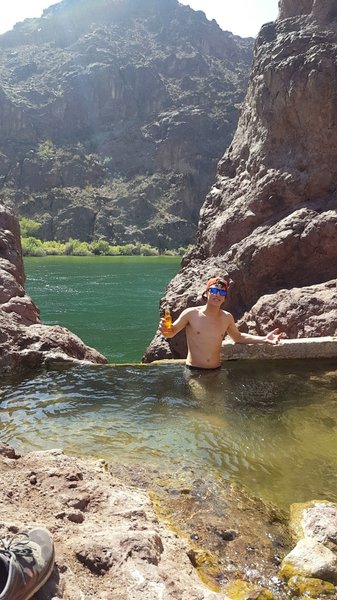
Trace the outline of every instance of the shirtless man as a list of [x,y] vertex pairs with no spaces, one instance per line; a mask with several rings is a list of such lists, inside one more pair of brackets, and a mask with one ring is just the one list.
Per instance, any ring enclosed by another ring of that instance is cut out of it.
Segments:
[[221,348],[223,339],[226,333],[237,343],[246,344],[277,344],[284,335],[276,329],[265,336],[260,336],[242,333],[238,329],[231,314],[221,309],[222,304],[227,296],[228,284],[224,278],[217,276],[208,281],[202,297],[207,301],[205,306],[186,308],[169,329],[162,318],[160,322],[161,333],[167,338],[172,338],[183,329],[186,328],[186,334],[188,350],[186,365],[191,368],[208,369],[216,369],[220,367],[221,361]]

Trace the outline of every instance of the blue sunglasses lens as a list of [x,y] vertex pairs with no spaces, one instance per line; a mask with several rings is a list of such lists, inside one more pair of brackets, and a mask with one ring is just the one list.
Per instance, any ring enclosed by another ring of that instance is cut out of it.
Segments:
[[211,293],[215,295],[215,294],[219,293],[220,296],[226,297],[227,295],[227,290],[221,289],[214,287],[210,287],[209,290]]

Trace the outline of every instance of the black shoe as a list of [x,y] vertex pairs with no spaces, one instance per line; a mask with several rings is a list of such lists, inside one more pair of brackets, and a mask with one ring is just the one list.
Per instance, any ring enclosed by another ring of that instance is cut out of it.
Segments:
[[27,532],[21,532],[17,534],[9,541],[0,540],[0,600],[29,600],[41,588],[51,575],[54,565],[54,548],[52,539],[48,530],[43,528],[37,528]]

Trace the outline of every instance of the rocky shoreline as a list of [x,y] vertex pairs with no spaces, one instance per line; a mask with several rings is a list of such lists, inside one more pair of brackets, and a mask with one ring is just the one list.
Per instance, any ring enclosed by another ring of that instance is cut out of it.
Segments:
[[22,257],[19,225],[18,220],[10,209],[0,205],[0,368],[3,373],[20,372],[26,369],[34,369],[57,362],[83,362],[103,364],[108,360],[100,353],[84,344],[80,338],[65,328],[58,326],[46,326],[41,323],[38,309],[26,293],[24,287],[25,277]]
[[244,491],[232,485],[190,479],[184,483],[140,466],[131,468],[118,465],[108,465],[102,460],[84,460],[66,455],[60,450],[32,452],[20,457],[10,446],[2,445],[0,449],[0,476],[2,493],[0,534],[2,538],[22,530],[42,526],[50,530],[55,544],[56,562],[51,578],[36,596],[36,600],[143,600],[236,600],[240,599],[279,600],[289,598],[291,593],[300,598],[327,598],[336,593],[337,573],[337,506],[331,502],[321,501],[292,505],[289,523],[288,515],[247,495]]

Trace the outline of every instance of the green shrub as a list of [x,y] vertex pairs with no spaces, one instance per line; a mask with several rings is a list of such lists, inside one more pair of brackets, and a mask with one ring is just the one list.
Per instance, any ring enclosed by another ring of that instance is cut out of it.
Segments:
[[162,254],[165,256],[176,256],[177,254],[178,253],[174,250],[169,249],[165,249]]
[[47,241],[43,242],[43,245],[46,251],[47,255],[64,255],[65,253],[65,245],[64,243],[55,240],[51,241]]
[[[30,256],[63,255],[74,256],[92,256],[96,255],[105,256],[158,256],[160,253],[158,249],[146,243],[142,244],[140,243],[120,245],[111,245],[105,240],[97,240],[90,243],[71,238],[66,242],[62,242],[54,240],[48,241],[43,241],[37,238],[33,235],[26,235],[21,237],[23,256]],[[23,229],[24,232],[38,230],[41,224],[24,218]],[[179,248],[179,250],[166,250],[161,254],[169,256],[177,256],[186,252],[186,248]]]
[[43,159],[49,159],[54,157],[56,152],[56,148],[52,141],[50,139],[46,139],[39,144],[37,151],[38,156]]
[[114,245],[109,247],[109,255],[112,256],[120,256],[122,254],[121,251],[121,246],[117,245]]
[[23,256],[44,256],[47,254],[42,241],[34,237],[25,237],[21,239],[22,248],[22,252]]
[[35,237],[37,233],[41,227],[40,223],[34,220],[24,217],[23,217],[19,219],[21,233],[22,238]]
[[75,248],[74,254],[78,256],[92,256],[93,254],[91,250],[90,249],[90,245],[86,242],[80,242]]
[[104,240],[99,240],[92,242],[89,244],[89,248],[91,252],[95,255],[108,255],[110,250],[110,246],[108,242]]
[[129,255],[129,256],[134,254],[134,249],[135,251],[136,245],[134,244],[128,244],[120,246],[122,255]]
[[146,256],[151,256],[158,255],[159,253],[158,249],[153,247],[148,244],[141,244],[140,247],[140,254]]
[[92,253],[90,249],[90,245],[86,242],[82,242],[79,240],[74,239],[70,238],[64,245],[64,254],[66,255],[85,256],[92,256]]
[[193,246],[190,243],[190,245],[185,248],[186,247],[179,247],[178,250],[178,254],[181,256],[185,255],[187,253],[191,250]]

